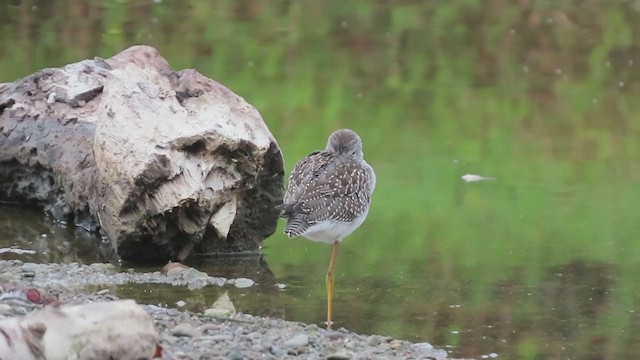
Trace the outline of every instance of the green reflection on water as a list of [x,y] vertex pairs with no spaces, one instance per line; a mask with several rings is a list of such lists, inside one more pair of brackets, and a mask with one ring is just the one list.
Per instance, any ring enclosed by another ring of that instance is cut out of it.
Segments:
[[[366,156],[379,176],[369,220],[341,246],[337,267],[336,321],[350,329],[451,345],[456,356],[475,356],[495,352],[507,359],[598,358],[634,358],[640,355],[637,275],[640,271],[637,181],[640,131],[639,110],[640,73],[637,44],[640,22],[634,2],[598,2],[406,1],[393,5],[360,1],[297,2],[223,1],[161,2],[141,1],[69,2],[0,2],[0,81],[10,81],[43,67],[56,66],[97,55],[107,57],[134,43],[155,45],[175,68],[193,67],[227,85],[257,107],[284,150],[287,169],[308,152],[323,147],[327,134],[339,127],[355,128],[363,138]],[[282,305],[288,319],[320,323],[324,315],[324,277],[330,248],[301,239],[287,240],[279,232],[265,242],[265,257],[277,281],[287,284]],[[496,182],[464,183],[459,177],[467,173],[498,177]]]

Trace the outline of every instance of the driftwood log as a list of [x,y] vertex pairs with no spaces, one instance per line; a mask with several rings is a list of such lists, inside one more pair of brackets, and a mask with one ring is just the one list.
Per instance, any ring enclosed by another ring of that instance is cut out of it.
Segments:
[[99,232],[122,258],[134,260],[184,259],[188,254],[256,250],[264,239],[275,231],[279,212],[273,207],[281,201],[283,188],[283,158],[277,143],[255,108],[225,87],[193,70],[174,71],[154,48],[136,45],[109,59],[86,60],[59,68],[44,69],[13,83],[0,84],[0,201],[26,203],[41,206],[56,219]]

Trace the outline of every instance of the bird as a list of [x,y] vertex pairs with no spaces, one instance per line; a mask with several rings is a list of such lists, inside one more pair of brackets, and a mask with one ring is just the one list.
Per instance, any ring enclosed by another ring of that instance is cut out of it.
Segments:
[[290,238],[301,236],[313,241],[330,244],[332,248],[328,271],[325,280],[327,296],[327,329],[332,327],[332,305],[334,285],[334,274],[335,262],[339,244],[363,223],[368,214],[374,189],[376,184],[376,176],[374,170],[364,159],[362,140],[355,131],[348,129],[340,129],[329,135],[325,150],[314,151],[297,162],[289,176],[287,188],[282,204],[276,207],[281,210],[280,216],[286,219],[284,234]]

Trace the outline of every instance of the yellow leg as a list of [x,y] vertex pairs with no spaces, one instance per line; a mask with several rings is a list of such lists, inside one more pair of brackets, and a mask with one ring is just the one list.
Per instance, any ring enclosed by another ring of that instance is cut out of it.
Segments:
[[337,240],[333,245],[332,250],[328,271],[326,277],[327,302],[327,328],[330,329],[332,324],[332,300],[333,296],[334,274],[335,260],[339,243]]

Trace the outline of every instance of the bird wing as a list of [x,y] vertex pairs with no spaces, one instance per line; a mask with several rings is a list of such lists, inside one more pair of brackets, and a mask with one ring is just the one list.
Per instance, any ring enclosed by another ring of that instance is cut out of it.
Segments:
[[360,163],[348,158],[340,158],[324,152],[318,152],[311,154],[296,164],[289,181],[288,189],[283,206],[284,210],[293,213],[306,214],[306,223],[313,224],[327,220],[350,221],[367,210],[370,200],[372,189],[366,186],[372,187],[375,182],[373,172],[368,165],[364,166]]
[[331,158],[330,154],[320,151],[315,151],[297,162],[289,177],[287,190],[283,200],[282,208],[287,212],[300,213],[305,213],[299,200],[303,197],[308,189],[308,187],[321,172]]

